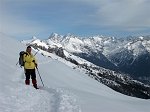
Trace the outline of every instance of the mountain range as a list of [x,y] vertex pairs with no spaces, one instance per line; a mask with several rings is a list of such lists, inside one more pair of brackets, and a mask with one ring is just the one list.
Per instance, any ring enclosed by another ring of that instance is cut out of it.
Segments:
[[[150,41],[149,36],[145,37],[130,37],[123,39],[119,39],[112,37],[96,36],[87,38],[83,38],[68,34],[64,36],[54,33],[52,33],[48,39],[42,40],[39,39],[35,37],[29,40],[24,40],[21,42],[27,45],[31,45],[33,48],[44,51],[45,52],[41,52],[44,56],[48,56],[47,53],[53,53],[62,58],[78,66],[73,68],[76,69],[84,69],[85,73],[99,82],[103,83],[104,84],[117,91],[127,95],[137,97],[144,98],[148,99],[150,96],[150,89],[148,85],[144,85],[149,83],[149,74],[150,72],[148,68],[150,63],[149,59],[150,55],[149,50],[150,52],[150,47],[149,45]],[[141,81],[142,81],[146,83],[144,84],[140,82]],[[137,79],[136,81],[134,80]]]
[[[142,81],[147,84],[150,84],[150,68],[149,70],[150,64],[150,36],[133,37],[131,36],[126,38],[122,38],[108,37],[97,35],[99,36],[87,37],[81,37],[69,34],[63,36],[56,33],[52,33],[47,40],[40,40],[35,37],[34,36],[32,40],[27,40],[33,44],[38,44],[38,41],[40,41],[44,44],[42,46],[46,48],[50,47],[51,48],[61,48],[65,50],[70,53],[80,57],[96,65],[104,68],[121,72],[129,75],[138,80]],[[24,41],[22,42],[26,42],[28,41]]]
[[[150,92],[147,91],[150,90],[150,87],[143,84],[138,81],[134,80],[125,74],[121,74],[114,71],[99,67],[77,56],[73,55],[65,50],[61,48],[55,48],[57,47],[47,49],[44,42],[34,38],[34,41],[28,41],[28,45],[32,45],[32,53],[36,54],[36,58],[38,63],[38,73],[36,69],[37,83],[40,89],[34,89],[32,85],[25,85],[24,69],[20,67],[17,63],[19,56],[19,52],[26,49],[27,46],[12,38],[7,35],[0,33],[0,78],[0,112],[101,112],[99,111],[106,112],[149,112],[150,108]],[[43,87],[40,79],[39,72],[44,83]],[[121,94],[115,91],[115,89],[123,93],[127,95]],[[30,43],[36,41],[36,45]],[[136,96],[141,98],[134,98]],[[134,97],[129,97],[133,95]],[[139,99],[144,98],[146,99]]]

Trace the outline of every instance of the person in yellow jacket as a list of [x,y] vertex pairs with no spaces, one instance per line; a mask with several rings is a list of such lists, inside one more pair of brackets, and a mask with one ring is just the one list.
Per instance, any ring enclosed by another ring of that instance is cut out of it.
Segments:
[[26,80],[25,78],[25,83],[26,85],[30,85],[30,78],[31,76],[33,87],[34,85],[34,88],[38,89],[37,84],[36,76],[35,69],[37,66],[37,62],[34,55],[31,53],[32,48],[30,47],[32,46],[28,46],[26,50],[26,52],[23,56],[24,65]]

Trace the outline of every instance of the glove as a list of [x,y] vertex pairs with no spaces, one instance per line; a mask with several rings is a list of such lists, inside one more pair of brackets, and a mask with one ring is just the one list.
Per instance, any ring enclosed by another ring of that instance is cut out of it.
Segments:
[[38,65],[37,66],[37,62],[36,64],[34,59],[32,62],[34,62],[36,69]]
[[36,69],[38,65],[37,64],[36,62],[35,65]]

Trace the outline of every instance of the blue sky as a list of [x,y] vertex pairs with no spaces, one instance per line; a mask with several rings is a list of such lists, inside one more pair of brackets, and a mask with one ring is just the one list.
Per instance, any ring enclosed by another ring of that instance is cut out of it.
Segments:
[[150,35],[150,13],[149,15],[150,7],[150,0],[0,0],[0,32],[10,35],[20,40],[23,39],[28,39],[34,36],[45,39],[49,37],[49,36],[53,31],[59,34],[64,35],[68,33],[74,34],[78,36],[83,36],[102,35],[106,36],[125,37],[131,35],[138,35],[136,36],[145,35]]

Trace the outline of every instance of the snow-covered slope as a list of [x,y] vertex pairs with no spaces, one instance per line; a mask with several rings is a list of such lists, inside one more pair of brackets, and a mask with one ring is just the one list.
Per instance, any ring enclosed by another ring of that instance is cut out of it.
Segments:
[[[17,41],[7,37],[4,35],[0,34],[0,78],[0,112],[101,112],[99,111],[106,112],[149,112],[150,108],[149,106],[150,100],[144,100],[123,95],[116,92],[92,79],[86,75],[73,69],[61,62],[55,59],[51,58],[46,58],[40,55],[37,55],[39,66],[39,70],[45,85],[45,87],[39,90],[35,90],[32,86],[28,86],[24,85],[24,75],[23,69],[15,65],[17,63],[19,52],[20,51],[25,49],[25,47]],[[38,79],[38,84],[41,85],[39,78]],[[38,73],[37,76],[38,78]]]
[[[107,69],[114,70],[118,70],[124,73],[128,74],[136,79],[141,81],[145,83],[146,84],[150,84],[149,80],[150,76],[150,69],[147,67],[150,66],[150,36],[130,37],[120,39],[113,37],[106,37],[98,35],[96,36],[83,38],[69,34],[63,36],[56,33],[52,33],[48,39],[40,42],[36,42],[36,40],[32,40],[24,41],[22,42],[26,44],[39,44],[46,49],[50,47],[50,48],[54,48],[47,51],[54,51],[55,47],[58,51],[60,48],[67,51],[68,52],[87,60],[96,65]],[[41,44],[45,43],[45,45]]]

